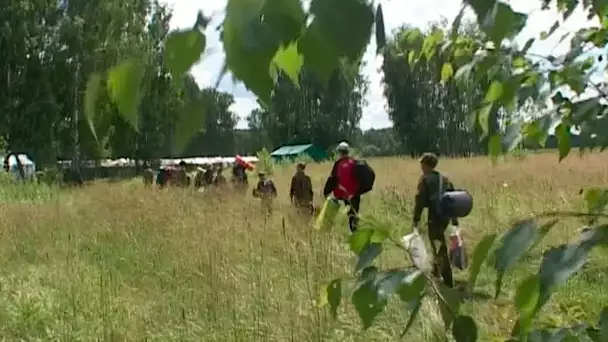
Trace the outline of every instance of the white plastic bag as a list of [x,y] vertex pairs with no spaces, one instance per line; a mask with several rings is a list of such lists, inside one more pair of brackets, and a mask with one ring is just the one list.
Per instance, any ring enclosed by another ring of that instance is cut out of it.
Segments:
[[407,249],[411,259],[415,266],[420,270],[424,272],[428,272],[432,270],[432,264],[423,239],[416,227],[413,232],[402,237],[403,246]]

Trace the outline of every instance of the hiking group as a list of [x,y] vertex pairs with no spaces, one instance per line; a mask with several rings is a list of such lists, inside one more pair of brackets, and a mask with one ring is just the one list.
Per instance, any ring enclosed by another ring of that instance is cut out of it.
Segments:
[[[451,263],[461,269],[467,267],[466,254],[459,234],[451,234],[448,245],[445,235],[450,224],[456,227],[459,225],[458,218],[467,216],[472,208],[472,198],[465,190],[456,190],[449,179],[436,170],[438,163],[438,157],[431,153],[425,153],[420,160],[422,174],[418,182],[413,213],[412,230],[417,237],[424,208],[428,208],[427,231],[432,253],[432,269],[435,276],[442,279],[445,286],[454,287]],[[338,158],[334,163],[323,189],[323,197],[344,205],[348,207],[348,225],[352,234],[357,231],[361,206],[361,197],[373,188],[375,177],[373,169],[364,161],[351,157],[349,143],[343,142],[336,147]],[[298,163],[295,175],[291,179],[289,195],[292,204],[299,213],[310,218],[315,215],[314,192],[311,179],[306,173],[306,164]],[[262,211],[265,215],[271,215],[273,211],[273,202],[279,194],[274,183],[264,171],[258,171],[259,180],[252,192],[254,198],[260,199]],[[222,174],[223,168],[218,166],[214,169],[199,169],[194,181],[195,188],[220,187],[227,185],[227,181]],[[186,175],[186,163],[182,161],[175,172],[158,172],[157,183],[161,188],[170,182],[183,187],[189,186],[189,179]],[[248,188],[247,167],[237,162],[233,167],[231,182],[234,188],[245,194]],[[153,180],[149,179],[144,182],[150,185]]]

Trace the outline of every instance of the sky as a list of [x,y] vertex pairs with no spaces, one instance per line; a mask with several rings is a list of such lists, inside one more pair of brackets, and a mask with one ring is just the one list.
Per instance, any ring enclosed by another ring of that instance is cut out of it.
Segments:
[[[214,87],[223,64],[224,54],[216,27],[221,24],[227,0],[207,0],[203,1],[183,0],[163,0],[174,9],[171,24],[171,29],[190,28],[194,24],[198,11],[202,10],[205,16],[212,17],[212,21],[205,32],[207,40],[206,50],[201,60],[190,70],[200,87]],[[541,0],[507,0],[515,10],[529,15],[528,24],[516,39],[522,47],[529,38],[540,36],[541,32],[548,31],[556,20],[560,19],[561,26],[552,36],[545,40],[538,40],[528,52],[543,55],[561,55],[569,50],[569,38],[559,42],[564,33],[599,24],[587,20],[586,13],[578,9],[563,23],[559,14],[553,9],[541,11]],[[431,0],[417,1],[395,0],[379,0],[382,4],[386,30],[388,34],[405,24],[425,28],[432,22],[440,20],[443,16],[451,23],[460,10],[461,2],[456,0]],[[365,54],[363,73],[370,83],[360,127],[365,130],[372,128],[378,129],[392,126],[386,110],[386,102],[383,96],[382,75],[381,69],[382,57],[375,54],[376,46],[372,34],[372,41]],[[240,83],[233,84],[231,77],[227,75],[219,85],[220,90],[233,94],[236,103],[230,108],[240,117],[236,128],[247,128],[246,118],[253,109],[258,107],[255,96]],[[466,16],[473,17],[470,11]]]

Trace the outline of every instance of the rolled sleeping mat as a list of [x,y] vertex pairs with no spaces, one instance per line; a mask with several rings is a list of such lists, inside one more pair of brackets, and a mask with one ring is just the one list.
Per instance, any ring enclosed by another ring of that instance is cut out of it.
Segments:
[[331,230],[334,224],[336,218],[340,210],[341,206],[340,201],[330,197],[325,200],[320,212],[315,221],[314,229],[320,231],[327,231]]

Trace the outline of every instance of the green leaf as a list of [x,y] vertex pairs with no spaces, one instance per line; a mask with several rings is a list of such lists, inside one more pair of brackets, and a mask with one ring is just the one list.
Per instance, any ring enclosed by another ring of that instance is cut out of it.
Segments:
[[608,307],[604,307],[600,315],[600,319],[599,320],[598,325],[600,332],[600,336],[602,341],[608,341]]
[[461,315],[456,318],[453,323],[452,330],[452,334],[456,342],[473,342],[477,341],[478,337],[477,327],[475,321],[469,316],[463,316]]
[[326,39],[320,26],[315,19],[306,29],[304,33],[298,42],[298,51],[303,55],[305,65],[314,71],[316,75],[324,84],[328,83],[333,73],[339,65],[338,53],[333,45]]
[[440,45],[443,40],[444,36],[443,35],[443,31],[439,29],[433,29],[431,33],[424,38],[421,52],[421,56],[425,58],[427,61],[431,61],[438,49],[437,49]]
[[88,125],[94,138],[97,143],[98,141],[95,125],[96,115],[96,107],[102,80],[102,76],[98,73],[92,73],[89,77],[86,88],[84,99],[84,110],[87,120]]
[[521,134],[522,124],[520,123],[515,123],[508,126],[507,127],[504,134],[502,138],[502,144],[506,149],[509,152],[518,147],[523,139],[523,135]]
[[473,9],[478,19],[479,23],[483,22],[486,16],[490,11],[493,7],[496,2],[496,0],[490,0],[492,1],[484,0],[465,0],[464,2],[470,5]]
[[352,61],[356,61],[361,58],[370,40],[372,28],[374,21],[374,12],[372,7],[366,2],[358,0],[313,0],[310,7],[310,13],[314,15],[314,22],[316,22],[328,43],[334,47],[336,53],[336,57],[345,57]]
[[539,227],[539,234],[537,239],[530,249],[531,251],[535,248],[541,243],[544,238],[550,231],[559,221],[560,220],[554,219]]
[[501,81],[494,80],[490,85],[486,94],[485,101],[489,103],[490,102],[494,102],[498,101],[502,98],[504,91],[505,86],[504,83],[500,82]]
[[371,238],[374,233],[374,229],[359,229],[349,237],[349,244],[350,248],[355,254],[359,255],[369,243]]
[[420,310],[422,306],[422,301],[424,297],[424,293],[422,296],[408,303],[409,310],[410,312],[410,316],[404,330],[401,334],[401,338],[402,337],[410,330],[419,314]]
[[198,86],[194,83],[186,83],[184,103],[183,107],[180,111],[175,125],[175,129],[173,145],[173,154],[180,154],[187,146],[195,135],[204,130],[204,124],[207,112],[208,105],[202,97]]
[[368,281],[361,285],[352,295],[352,302],[362,322],[364,330],[367,330],[372,324],[374,320],[383,310],[386,305],[387,301],[378,295],[378,290],[373,281]]
[[556,20],[551,27],[548,32],[547,35],[550,36],[559,28],[560,24],[558,20]]
[[493,160],[496,160],[496,156],[497,157],[502,154],[503,150],[502,140],[500,135],[496,134],[489,139],[488,144],[488,151]]
[[524,54],[526,54],[532,46],[534,44],[535,40],[534,38],[531,38],[527,40],[523,47],[521,51]]
[[518,57],[513,60],[512,65],[515,68],[522,68],[526,66],[527,64],[528,63],[526,59],[522,57]]
[[441,82],[444,83],[448,81],[452,78],[454,74],[454,70],[452,64],[448,62],[446,63],[444,63],[441,72]]
[[483,20],[482,29],[494,43],[497,47],[501,46],[503,39],[508,39],[514,37],[522,30],[526,23],[527,19],[527,15],[512,10],[511,6],[501,1],[495,1],[493,7]]
[[405,304],[407,309],[410,313],[410,316],[404,330],[401,335],[402,337],[409,331],[416,319],[420,311],[425,292],[426,279],[422,272],[417,271],[408,275],[408,277],[402,281],[402,284],[398,291],[401,301]]
[[205,30],[211,20],[211,18],[204,16],[203,12],[200,9],[197,14],[196,20],[194,25],[193,28],[196,29]]
[[382,298],[386,299],[397,292],[401,286],[402,283],[407,280],[408,274],[409,273],[403,270],[395,269],[396,270],[391,270],[381,273],[378,277],[377,285],[378,289],[378,295]]
[[107,86],[110,98],[116,105],[120,113],[127,122],[132,126],[135,131],[139,131],[139,114],[138,109],[141,98],[140,87],[144,72],[143,68],[136,60],[128,59],[113,67],[108,72]]
[[[236,79],[241,80],[248,89],[258,96],[261,103],[265,106],[269,104],[274,81],[270,73],[273,60],[279,48],[297,40],[301,33],[306,19],[300,1],[296,0],[285,0],[281,1],[271,0],[229,0],[226,7],[226,13],[222,28],[222,40],[226,57],[226,65]],[[301,40],[297,46],[300,51]]]
[[530,219],[519,222],[513,227],[502,237],[501,242],[496,252],[496,257],[494,266],[497,271],[496,290],[495,297],[498,297],[502,288],[502,279],[506,271],[512,267],[527,253],[537,240],[539,236],[539,231],[535,221]]
[[450,288],[446,286],[441,282],[438,286],[440,298],[439,299],[439,307],[443,322],[446,328],[450,327],[455,318],[459,316],[459,314],[461,303],[461,298],[460,294],[456,289]]
[[[478,121],[484,135],[488,134],[489,132],[489,119],[492,111],[494,107],[494,105],[491,101],[490,103],[486,103],[481,109],[478,114]],[[500,136],[498,140],[500,141]]]
[[299,87],[299,74],[301,69],[303,65],[303,57],[298,53],[297,43],[293,43],[288,46],[279,50],[275,56],[273,61],[275,65],[285,73],[292,81],[295,85]]
[[364,248],[359,255],[355,268],[355,272],[358,272],[372,264],[376,257],[380,255],[383,249],[383,245],[380,243],[371,243]]
[[548,114],[526,125],[523,130],[525,137],[531,139],[537,143],[544,148],[549,131],[557,121],[557,119],[555,115]]
[[408,52],[408,63],[410,66],[414,66],[417,62],[418,61],[417,52],[413,50]]
[[533,318],[537,311],[537,309],[540,299],[540,280],[538,276],[534,275],[529,277],[525,280],[517,287],[514,300],[514,303],[519,315],[518,325],[519,329],[518,334],[527,334],[531,327]]
[[469,268],[468,287],[468,291],[472,293],[478,276],[482,266],[487,257],[489,252],[495,241],[497,237],[497,234],[491,234],[483,237],[477,245],[474,250],[471,264]]
[[205,49],[206,42],[204,34],[197,29],[174,31],[169,34],[165,43],[164,56],[164,62],[171,73],[174,80],[179,81],[182,77],[200,58]]
[[454,76],[454,78],[458,80],[463,79],[467,79],[471,77],[473,70],[474,64],[475,66],[474,62],[469,62],[471,63],[464,64],[463,66],[459,67]]
[[452,24],[450,38],[454,42],[458,37],[463,17],[466,9],[466,5],[463,3],[459,11]]
[[342,298],[342,283],[340,279],[334,279],[328,284],[323,288],[322,295],[322,302],[327,302],[330,307],[330,311],[334,320],[337,316],[337,310],[341,302]]
[[386,35],[383,14],[382,7],[380,3],[379,3],[376,10],[375,21],[375,32],[376,38],[377,54],[381,53],[384,49],[386,45]]
[[568,125],[563,122],[556,127],[555,132],[558,142],[559,157],[559,161],[562,161],[569,153],[572,147],[571,142],[571,134],[569,125]]
[[407,304],[418,299],[423,295],[425,288],[426,283],[426,279],[423,274],[419,271],[415,271],[407,275],[402,281],[398,291],[399,296],[402,301]]
[[[603,213],[605,209],[608,204],[608,190],[604,189],[596,188],[589,188],[584,190],[584,198],[586,203],[587,209],[588,214],[598,214]],[[592,224],[597,220],[592,220]]]
[[583,267],[592,248],[599,244],[605,244],[608,236],[605,226],[600,226],[583,235],[577,243],[569,244],[564,244],[558,247],[553,248],[545,252],[539,271],[540,285],[540,299],[539,308],[543,306],[548,300],[556,287],[564,283],[574,274]]

